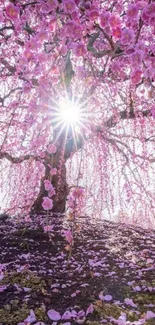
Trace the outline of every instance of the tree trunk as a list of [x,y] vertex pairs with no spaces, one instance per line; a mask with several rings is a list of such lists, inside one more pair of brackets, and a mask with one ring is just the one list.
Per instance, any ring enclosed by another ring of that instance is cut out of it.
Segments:
[[[56,194],[52,197],[53,203],[53,207],[50,211],[57,213],[64,213],[65,209],[67,197],[69,193],[69,189],[66,178],[66,168],[65,164],[68,158],[70,158],[71,154],[82,148],[83,144],[83,140],[80,135],[76,140],[76,146],[72,136],[68,133],[67,140],[64,134],[59,137],[59,141],[56,142],[57,146],[57,152],[53,156],[48,153],[47,152],[44,160],[45,170],[45,176],[42,178],[40,188],[39,194],[31,208],[31,213],[41,214],[46,211],[42,208],[43,196],[48,196],[48,192],[45,189],[44,180],[50,180],[55,190]],[[51,177],[50,172],[51,168],[57,168],[58,172],[57,174]]]
[[[61,213],[65,211],[66,202],[69,191],[68,185],[66,179],[66,171],[65,160],[58,170],[59,173],[56,174],[51,177],[50,173],[50,169],[52,169],[47,165],[49,164],[51,159],[51,155],[48,155],[46,158],[45,175],[41,180],[40,190],[38,195],[31,209],[31,213],[35,213],[39,214],[43,212],[44,211],[45,212],[42,206],[43,198],[44,197],[48,196],[48,191],[45,190],[44,182],[45,178],[46,180],[50,180],[55,190],[56,194],[52,197],[53,203],[53,205],[52,212]],[[59,155],[54,155],[53,160],[52,168],[58,168],[58,167],[60,163]]]

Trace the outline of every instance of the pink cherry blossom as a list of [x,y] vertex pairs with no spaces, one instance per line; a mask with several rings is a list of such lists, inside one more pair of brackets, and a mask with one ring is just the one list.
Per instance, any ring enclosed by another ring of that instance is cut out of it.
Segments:
[[144,51],[140,50],[136,50],[138,51],[133,52],[130,57],[131,59],[132,65],[136,66],[141,64],[145,54]]
[[116,40],[120,39],[122,34],[122,31],[120,27],[118,27],[114,29],[113,28],[112,32],[113,38],[114,36]]
[[77,43],[79,44],[75,44],[73,50],[76,56],[81,57],[79,56],[84,56],[86,52],[86,49],[84,44],[82,43]]
[[68,21],[65,27],[65,32],[68,37],[71,37],[77,39],[81,37],[82,29],[80,25],[73,21]]
[[93,9],[89,11],[88,15],[90,20],[94,21],[95,20],[99,17],[99,11],[97,9]]
[[110,15],[109,19],[109,23],[113,30],[114,29],[115,29],[119,27],[120,29],[121,23],[120,17],[113,14],[111,15]]
[[141,81],[142,77],[142,71],[141,70],[137,70],[132,73],[132,77],[130,78],[132,78],[132,82],[135,84],[137,84]]
[[51,190],[53,186],[52,185],[50,181],[48,180],[44,180],[44,186],[46,191],[47,191]]
[[6,14],[6,16],[10,19],[14,21],[15,20],[17,20],[19,13],[19,9],[18,7],[13,5],[14,4],[8,4],[10,5],[6,6],[5,10]]
[[51,176],[52,175],[56,175],[57,173],[57,168],[52,168],[50,171]]
[[138,4],[131,4],[128,6],[127,15],[129,20],[132,20],[136,18],[139,10],[139,8]]
[[75,1],[71,0],[63,0],[63,5],[66,12],[73,13],[74,12],[76,8],[75,3]]
[[154,21],[155,17],[155,4],[153,3],[150,4],[144,7],[141,18],[142,18],[145,23],[148,24],[152,23]]
[[99,19],[100,23],[100,26],[103,28],[107,26],[109,22],[110,14],[108,11],[103,11],[100,15]]
[[45,153],[41,151],[39,154],[39,155],[41,158],[45,158]]
[[73,189],[72,195],[74,199],[75,198],[76,199],[77,197],[77,199],[81,197],[84,193],[84,190],[81,188],[77,188]]
[[133,30],[128,28],[126,28],[122,31],[121,42],[123,45],[128,45],[128,46],[132,44],[134,40],[135,37],[134,34]]
[[44,197],[43,199],[42,208],[43,206],[44,210],[48,210],[52,209],[53,205],[53,200],[48,197]]
[[56,153],[57,149],[55,145],[51,144],[50,144],[47,149],[48,153],[52,154],[53,152],[53,154]]
[[[150,164],[154,157],[153,137],[155,116],[153,103],[154,95],[155,69],[155,49],[153,38],[155,31],[155,2],[146,0],[119,1],[83,0],[39,0],[35,1],[21,0],[0,0],[1,52],[0,56],[2,93],[0,98],[1,114],[0,133],[1,137],[0,164],[0,174],[1,190],[7,198],[6,203],[8,210],[14,214],[19,208],[26,217],[32,208],[40,210],[43,204],[47,210],[57,201],[59,207],[59,189],[63,193],[68,190],[67,184],[72,187],[67,200],[67,212],[70,217],[87,214],[88,210],[94,216],[102,214],[105,207],[106,214],[112,215],[117,205],[124,209],[128,206],[132,207],[132,212],[127,215],[123,212],[119,217],[127,222],[132,220],[138,224],[151,224],[154,202],[151,190],[141,199],[140,195],[143,185],[146,189],[149,180],[151,189],[154,184],[149,172]],[[82,116],[75,127],[67,127],[58,122],[58,103],[61,98],[74,99],[80,104]],[[37,201],[42,181],[45,177],[48,181],[52,178],[55,189],[46,181],[38,206]],[[77,184],[76,178],[79,174],[78,184],[86,187],[86,191],[82,193],[72,188]],[[130,190],[124,190],[123,183],[128,179]],[[131,167],[131,173],[124,164],[128,159]],[[136,137],[140,140],[139,153],[136,149],[137,142]],[[52,166],[58,168],[58,173],[52,172]],[[100,273],[97,270],[93,273],[98,277]],[[134,114],[129,109],[133,104]],[[38,168],[38,162],[42,164],[42,168]],[[83,157],[80,164],[80,153]],[[63,208],[65,209],[65,194]],[[136,157],[141,154],[141,158]],[[133,134],[137,136],[132,138]]]

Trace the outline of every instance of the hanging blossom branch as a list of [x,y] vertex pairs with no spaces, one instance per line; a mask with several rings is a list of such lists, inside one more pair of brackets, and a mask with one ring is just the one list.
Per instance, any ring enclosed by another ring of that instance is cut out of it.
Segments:
[[[16,67],[9,64],[8,61],[3,58],[2,58],[0,62],[3,64],[1,65],[4,65],[7,70],[12,74],[10,75],[14,75],[15,74],[17,70]],[[33,78],[29,80],[25,78],[21,75],[19,75],[19,79],[20,79],[27,82],[31,81],[34,86],[38,86],[39,85],[37,79]]]
[[[105,136],[105,132],[102,131],[100,127],[95,129],[97,130],[96,131],[99,136],[107,142],[111,143],[118,151],[119,152],[123,155],[127,163],[129,162],[129,158],[122,148],[119,147],[120,144],[126,150],[128,154],[129,152],[132,157],[133,155],[137,158],[147,161],[150,163],[154,163],[155,162],[155,158],[151,158],[138,154],[137,154],[131,150],[131,148],[125,143],[119,139],[118,138],[120,138],[116,135],[111,133],[108,133],[112,136],[118,137],[116,138],[114,139],[107,137],[109,136]],[[151,137],[147,139],[144,139],[146,143],[150,138],[153,138]],[[133,137],[136,139],[140,141],[140,139],[136,137]],[[129,136],[129,138],[133,138],[131,137]]]
[[3,107],[4,105],[4,101],[12,94],[19,90],[23,90],[22,89],[21,87],[17,87],[9,91],[9,93],[2,97],[0,97],[0,101],[2,104]]
[[9,154],[10,153],[4,152],[0,152],[0,159],[6,159],[13,163],[14,165],[14,163],[17,164],[22,162],[26,160],[28,160],[32,158],[36,160],[38,160],[38,157],[33,156],[31,155],[27,155],[20,157],[14,157]]
[[147,109],[149,110],[139,111],[135,112],[131,110],[131,111],[124,110],[113,115],[105,122],[104,123],[104,127],[111,128],[116,126],[120,121],[121,120],[125,120],[134,119],[140,117],[145,117],[152,116],[151,110]]
[[121,141],[117,139],[118,140],[114,139],[116,140],[111,139],[107,139],[110,140],[113,144],[113,142],[117,141],[115,142],[121,145],[125,148],[127,149],[128,153],[130,153],[132,157],[134,154],[136,158],[140,158],[140,159],[148,161],[148,162],[153,163],[155,162],[155,158],[149,158],[145,156],[143,156],[139,154],[135,154],[135,152],[134,152],[130,149],[128,145]]
[[95,58],[101,58],[107,55],[111,55],[113,54],[113,50],[108,50],[110,49],[105,50],[97,51],[95,47],[93,46],[95,41],[97,40],[100,34],[101,33],[97,32],[90,36],[90,39],[87,46],[87,50],[91,52]]
[[[101,58],[105,56],[108,56],[112,58],[113,59],[118,56],[123,55],[123,51],[124,52],[118,45],[119,44],[115,44],[110,36],[105,32],[103,28],[101,28],[97,23],[96,26],[99,30],[99,31],[91,35],[87,46],[87,50],[91,52],[95,58]],[[104,37],[108,42],[111,48],[112,49],[108,49],[97,51],[97,50],[94,46],[95,41],[99,38],[100,34],[100,30],[101,31]]]

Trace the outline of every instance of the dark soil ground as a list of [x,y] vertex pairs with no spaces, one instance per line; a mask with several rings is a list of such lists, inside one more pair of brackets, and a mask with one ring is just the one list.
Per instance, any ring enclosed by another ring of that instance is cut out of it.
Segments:
[[93,325],[104,324],[110,325],[115,324],[123,325],[130,324],[155,324],[155,232],[120,224],[105,221],[101,222],[80,219],[77,225],[74,238],[75,242],[70,260],[67,259],[69,255],[67,242],[62,234],[63,228],[67,227],[60,217],[50,218],[53,228],[51,241],[40,224],[41,218],[37,217],[30,224],[23,221],[14,221],[10,219],[0,221],[0,325],[34,324],[49,325],[62,324],[66,325],[83,324]]

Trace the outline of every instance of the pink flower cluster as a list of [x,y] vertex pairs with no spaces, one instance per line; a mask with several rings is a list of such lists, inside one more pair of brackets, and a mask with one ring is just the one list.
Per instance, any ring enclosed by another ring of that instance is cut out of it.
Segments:
[[63,4],[65,12],[70,13],[72,13],[76,10],[75,1],[71,0],[63,0]]
[[123,32],[122,30],[121,43],[124,45],[131,45],[134,41],[135,37],[134,32],[132,29],[128,28],[124,28]]
[[142,17],[141,17],[145,24],[154,26],[155,24],[155,3],[151,3],[144,7],[142,14]]
[[57,168],[52,168],[50,172],[50,173],[52,176],[57,174]]
[[55,193],[56,195],[55,190],[53,186],[49,180],[44,180],[44,186],[46,191],[48,191],[48,196],[51,197],[55,195]]
[[48,153],[53,154],[55,154],[57,150],[56,146],[52,144],[50,144],[47,149]]
[[65,27],[65,32],[66,36],[76,39],[80,39],[81,37],[82,31],[82,27],[75,21],[69,20],[71,21],[68,21]]
[[81,42],[80,42],[76,44],[75,44],[73,48],[73,51],[76,56],[81,57],[79,56],[84,56],[86,53],[86,49],[85,45]]
[[111,13],[104,10],[100,15],[99,22],[100,22],[100,26],[110,32],[111,30],[111,33],[115,39],[120,39],[121,35],[121,20],[119,16],[117,15],[111,14]]
[[53,187],[50,181],[48,180],[44,180],[44,186],[46,191],[50,191],[52,188]]
[[51,210],[53,207],[53,200],[48,197],[44,197],[43,200],[42,206],[44,210]]
[[70,230],[67,230],[63,232],[64,235],[67,241],[70,245],[72,245],[73,239],[73,238],[72,234]]
[[137,70],[134,71],[131,77],[133,84],[139,84],[137,83],[141,82],[142,78],[142,71],[137,69]]
[[13,21],[18,19],[19,12],[19,8],[18,7],[13,5],[14,4],[9,4],[5,9],[6,14],[7,18],[8,18]]
[[70,194],[69,194],[67,199],[68,199],[67,203],[68,203],[69,210],[70,212],[74,212],[78,210],[80,211],[80,209],[83,203],[84,193],[84,189],[80,187],[79,187],[72,189],[72,190]]

